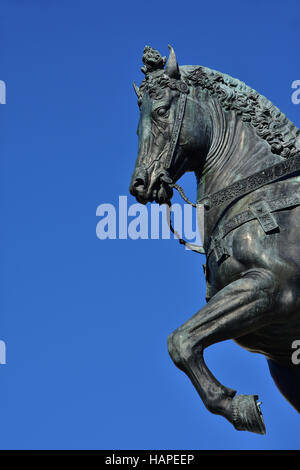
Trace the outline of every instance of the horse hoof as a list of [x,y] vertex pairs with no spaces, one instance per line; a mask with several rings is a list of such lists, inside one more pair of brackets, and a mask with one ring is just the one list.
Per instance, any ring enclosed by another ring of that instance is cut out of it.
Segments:
[[257,395],[244,395],[240,394],[233,398],[231,406],[232,416],[232,422],[236,430],[243,430],[253,432],[259,434],[265,434],[266,432],[265,426],[262,414],[259,405],[261,404],[256,402],[258,398]]

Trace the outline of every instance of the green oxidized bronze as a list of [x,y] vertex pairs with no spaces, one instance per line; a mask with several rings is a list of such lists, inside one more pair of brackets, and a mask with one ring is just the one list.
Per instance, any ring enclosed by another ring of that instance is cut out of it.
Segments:
[[188,321],[169,336],[168,345],[170,355],[176,365],[189,377],[208,410],[225,417],[238,429],[264,434],[265,428],[257,395],[236,395],[236,391],[221,385],[204,363],[203,352],[206,347],[221,341],[232,339],[245,349],[263,354],[267,359],[271,375],[282,394],[296,410],[300,413],[300,366],[292,362],[293,342],[300,339],[300,151],[300,131],[284,114],[263,96],[242,82],[227,75],[201,66],[178,66],[174,51],[171,47],[168,61],[152,48],[145,46],[142,69],[145,77],[140,87],[134,84],[140,110],[140,119],[138,129],[139,151],[129,190],[140,203],[154,202],[170,204],[176,182],[187,171],[195,172],[197,183],[197,203],[205,206],[204,245],[206,257],[207,304]]

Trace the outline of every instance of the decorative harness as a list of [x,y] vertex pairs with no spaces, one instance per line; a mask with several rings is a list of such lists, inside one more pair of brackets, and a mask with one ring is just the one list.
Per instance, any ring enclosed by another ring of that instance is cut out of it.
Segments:
[[[300,196],[290,196],[270,201],[261,200],[250,204],[247,210],[237,215],[228,221],[217,225],[209,239],[205,248],[188,242],[179,236],[179,235],[174,229],[171,222],[171,202],[168,203],[169,209],[167,212],[167,221],[171,231],[179,239],[179,243],[200,254],[206,254],[208,258],[214,251],[218,264],[229,255],[223,243],[223,239],[230,231],[251,220],[257,219],[264,230],[267,234],[278,228],[276,220],[272,213],[276,211],[300,205]],[[198,205],[203,204],[206,211],[234,202],[246,195],[266,185],[277,181],[288,176],[295,175],[300,169],[300,155],[296,155],[251,175],[238,181],[223,189],[211,194],[198,199],[196,204],[192,203],[185,195],[183,189],[177,184],[171,183],[171,179],[165,176],[161,178],[178,191],[184,201],[196,208]],[[189,90],[188,86],[184,82],[179,81],[176,87],[180,92],[170,143],[169,149],[163,164],[165,170],[169,170],[173,160],[181,129],[184,116],[186,101]]]

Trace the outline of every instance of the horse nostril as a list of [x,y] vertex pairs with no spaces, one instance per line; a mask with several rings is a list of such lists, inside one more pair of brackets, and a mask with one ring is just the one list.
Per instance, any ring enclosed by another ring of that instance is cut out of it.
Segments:
[[136,178],[135,182],[134,180],[134,185],[132,185],[136,188],[141,187],[145,188],[145,182],[142,178],[138,177],[140,178]]
[[134,196],[138,195],[137,194],[137,193],[142,192],[145,188],[145,182],[142,178],[138,177],[131,183],[130,188],[130,193]]

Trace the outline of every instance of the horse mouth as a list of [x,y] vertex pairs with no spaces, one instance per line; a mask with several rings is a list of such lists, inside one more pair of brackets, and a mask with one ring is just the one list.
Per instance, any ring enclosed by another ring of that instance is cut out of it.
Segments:
[[138,202],[144,205],[148,203],[156,202],[160,205],[169,203],[173,195],[173,190],[170,184],[164,181],[160,180],[159,182],[152,187],[145,188],[143,184],[137,184],[133,186],[130,190],[131,194],[135,197]]
[[153,199],[156,203],[161,204],[159,205],[169,203],[173,195],[173,191],[172,187],[168,184],[162,181],[161,181],[158,189],[154,189],[152,193]]

